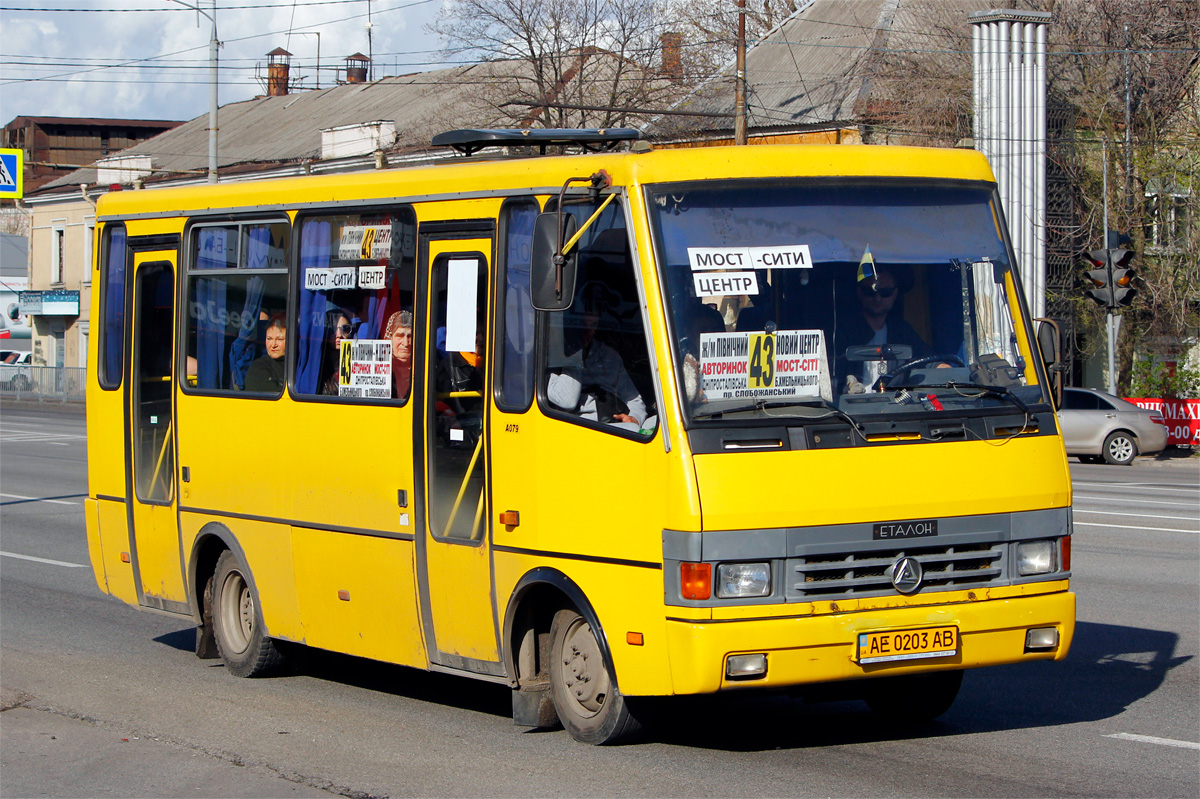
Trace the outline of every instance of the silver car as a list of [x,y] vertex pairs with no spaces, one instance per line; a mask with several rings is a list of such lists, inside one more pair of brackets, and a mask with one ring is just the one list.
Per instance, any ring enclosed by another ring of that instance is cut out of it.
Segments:
[[1138,454],[1155,454],[1166,447],[1168,429],[1160,412],[1143,409],[1127,401],[1101,391],[1079,388],[1066,388],[1058,417],[1067,454],[1078,457],[1082,463],[1096,463],[1105,462],[1115,465],[1129,465]]

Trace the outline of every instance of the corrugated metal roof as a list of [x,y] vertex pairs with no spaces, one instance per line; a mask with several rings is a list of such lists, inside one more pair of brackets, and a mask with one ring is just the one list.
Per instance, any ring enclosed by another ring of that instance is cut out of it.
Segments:
[[[983,0],[810,0],[747,51],[746,60],[748,123],[750,129],[801,129],[817,127],[837,127],[858,120],[858,101],[871,91],[870,75],[874,54],[888,48],[902,47],[917,50],[929,44],[925,39],[931,15],[961,14],[963,39],[969,52],[971,38],[965,12],[987,5]],[[728,119],[717,118],[699,122],[664,116],[646,129],[650,135],[672,135],[688,129],[731,130],[735,92],[733,61],[720,77],[700,88],[693,96],[678,104],[673,110],[728,115]]]
[[[398,139],[393,151],[425,150],[434,134],[455,127],[484,127],[496,124],[501,116],[488,106],[483,88],[499,81],[521,80],[523,65],[511,62],[488,62],[274,97],[261,97],[220,107],[218,117],[218,168],[224,169],[241,164],[269,165],[321,158],[321,130],[379,120],[395,120]],[[151,155],[154,172],[183,173],[208,170],[208,113],[121,152],[119,156]],[[96,182],[97,170],[89,166],[47,184],[41,191]]]

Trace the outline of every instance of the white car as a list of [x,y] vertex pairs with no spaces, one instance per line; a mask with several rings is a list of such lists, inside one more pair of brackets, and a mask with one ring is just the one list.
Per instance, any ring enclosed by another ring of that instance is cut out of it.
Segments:
[[1058,417],[1067,454],[1078,457],[1081,462],[1129,465],[1138,454],[1154,454],[1166,448],[1168,431],[1165,421],[1159,412],[1147,410],[1115,396],[1094,389],[1066,388]]
[[5,351],[0,351],[0,385],[10,390],[19,391],[29,391],[33,386],[31,363],[31,354],[27,352]]

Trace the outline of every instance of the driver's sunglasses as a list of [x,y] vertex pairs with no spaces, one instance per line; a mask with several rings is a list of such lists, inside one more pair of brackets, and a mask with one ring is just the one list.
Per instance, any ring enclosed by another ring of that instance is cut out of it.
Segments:
[[343,335],[348,336],[353,332],[353,326],[349,324],[335,326],[337,328],[335,329]]
[[878,296],[882,298],[890,298],[896,294],[896,287],[890,287],[882,288],[876,285],[867,286],[865,285],[860,285],[859,289],[865,296]]

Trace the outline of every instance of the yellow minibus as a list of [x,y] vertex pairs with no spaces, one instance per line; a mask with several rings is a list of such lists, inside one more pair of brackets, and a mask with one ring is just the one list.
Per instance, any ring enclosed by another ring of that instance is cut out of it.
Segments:
[[87,535],[99,587],[131,605],[194,621],[200,658],[219,657],[234,676],[267,675],[282,663],[287,642],[508,685],[517,726],[562,726],[578,741],[610,744],[638,733],[649,698],[759,690],[812,691],[836,682],[888,717],[931,719],[951,706],[966,668],[1066,657],[1074,630],[1075,600],[1070,588],[1071,486],[1051,390],[1052,347],[1038,346],[990,166],[975,151],[844,145],[652,149],[632,130],[451,131],[433,140],[462,154],[428,166],[110,193],[99,199],[92,316],[100,334],[89,354]]

